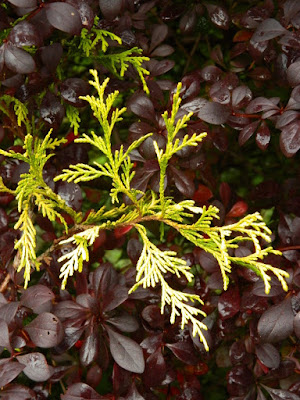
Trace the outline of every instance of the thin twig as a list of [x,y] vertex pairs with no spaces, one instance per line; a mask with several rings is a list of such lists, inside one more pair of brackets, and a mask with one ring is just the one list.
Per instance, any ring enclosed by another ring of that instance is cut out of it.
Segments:
[[281,252],[293,250],[300,250],[300,245],[293,245],[295,246],[280,247],[276,249],[280,251],[281,251]]
[[183,71],[183,75],[185,75],[187,73],[189,66],[194,54],[195,53],[197,49],[201,38],[201,34],[199,34],[189,55],[184,69]]
[[5,277],[5,278],[0,287],[0,293],[3,293],[7,287],[8,284],[10,280],[10,276],[8,272],[6,276]]

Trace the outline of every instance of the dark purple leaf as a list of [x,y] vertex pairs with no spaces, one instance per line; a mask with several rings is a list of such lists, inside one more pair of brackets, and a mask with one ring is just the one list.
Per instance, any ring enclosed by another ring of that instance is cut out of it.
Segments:
[[[299,32],[290,32],[290,31],[280,38],[279,43],[283,46],[295,48],[300,48],[300,44],[298,38]],[[279,76],[284,78],[285,80],[285,74],[287,67],[287,56],[283,54],[282,54],[277,57],[277,62],[276,67],[278,68]]]
[[55,296],[53,292],[46,286],[38,284],[28,288],[23,294],[20,301],[20,304],[27,307],[32,309],[35,314],[39,314],[45,311],[50,311],[51,305],[53,300]]
[[106,320],[109,323],[116,327],[120,330],[124,332],[135,332],[139,327],[139,325],[135,317],[123,311],[122,314],[112,317]]
[[264,388],[270,395],[272,399],[273,400],[300,400],[300,398],[298,395],[287,390],[280,389],[276,389],[268,387],[264,385],[262,385]]
[[220,77],[222,73],[222,70],[219,68],[213,65],[210,65],[205,67],[201,70],[200,75],[204,80],[210,83],[213,83],[217,81]]
[[100,9],[106,19],[111,20],[112,20],[118,15],[119,15],[122,10],[123,4],[123,0],[99,0]]
[[291,301],[292,307],[292,309],[295,316],[300,310],[300,294],[299,292],[297,296],[293,296]]
[[159,24],[161,25],[156,25],[153,30],[151,40],[149,51],[150,53],[155,48],[161,43],[164,41],[168,33],[168,29],[167,25],[163,24]]
[[87,104],[84,100],[80,99],[79,100],[79,96],[85,96],[90,92],[90,88],[88,84],[88,83],[81,79],[77,78],[69,78],[62,83],[61,88],[61,95],[64,100],[70,104],[76,107],[81,107]]
[[0,72],[2,71],[4,64],[4,57],[5,49],[5,45],[2,45],[0,48]]
[[96,364],[95,364],[91,367],[90,367],[87,373],[86,381],[87,383],[88,384],[94,388],[95,388],[98,386],[102,379],[102,369]]
[[274,115],[278,115],[280,112],[280,110],[276,108],[274,109],[272,109],[267,111],[262,114],[261,118],[263,119],[267,119]]
[[[184,12],[185,8],[183,4],[166,3],[170,5],[168,5],[164,7],[160,13],[160,17],[165,21],[171,21],[176,19],[180,17],[180,15]],[[153,2],[149,2],[145,3],[145,7],[148,3],[152,4],[152,8],[153,6]],[[149,9],[149,5],[147,8]],[[143,7],[142,5],[141,9]]]
[[10,343],[9,332],[8,325],[4,320],[0,319],[0,346],[3,347],[7,348],[11,353],[12,351]]
[[53,351],[57,354],[61,354],[65,352],[75,345],[75,343],[79,340],[83,333],[86,327],[80,325],[79,327],[77,326],[65,326],[65,334],[62,341],[61,341],[59,345],[54,348]]
[[270,142],[271,136],[270,131],[268,127],[265,123],[264,120],[261,125],[257,131],[256,136],[256,143],[259,148],[264,151],[265,150],[266,150]]
[[32,8],[36,7],[37,3],[37,0],[9,0],[10,3],[18,7],[29,7],[27,8],[34,7]]
[[258,323],[258,333],[262,341],[265,342],[275,343],[279,341],[283,340],[292,334],[293,330],[293,321],[294,317],[291,305],[291,299],[289,298],[276,305],[272,306],[263,313]]
[[66,300],[68,301],[63,301],[58,303],[55,308],[54,312],[57,317],[61,320],[64,321],[69,319],[72,320],[77,320],[82,321],[80,320],[85,319],[89,311],[87,308],[85,308],[71,300]]
[[18,356],[17,359],[21,365],[26,367],[23,370],[24,374],[30,379],[37,382],[42,382],[46,381],[50,378],[54,371],[53,367],[48,365],[46,359],[44,355],[38,352],[35,352],[27,354]]
[[288,245],[293,244],[295,245],[300,244],[300,218],[298,217],[292,217],[289,215],[284,215],[283,213],[280,217],[280,222],[278,228],[278,233],[280,238],[284,244]]
[[142,341],[140,345],[141,345],[142,348],[146,350],[147,354],[153,354],[157,349],[161,347],[162,343],[163,335],[162,333],[154,335],[150,336],[149,336]]
[[11,31],[8,37],[9,41],[18,47],[29,46],[39,46],[41,42],[40,37],[34,26],[30,23],[26,21],[21,21],[23,22],[18,23]]
[[247,106],[252,99],[252,93],[250,89],[246,86],[237,86],[232,92],[232,106],[236,108],[241,108]]
[[118,276],[116,271],[110,263],[103,263],[90,275],[90,279],[94,289],[96,298],[103,297],[105,298],[106,294],[110,291],[112,287],[116,286],[118,283]]
[[110,349],[112,356],[118,365],[128,371],[136,373],[143,373],[145,368],[145,363],[141,346],[131,339],[118,333],[111,329],[106,326],[110,341],[109,342]]
[[47,68],[50,72],[54,72],[56,69],[59,63],[63,53],[63,48],[61,44],[59,43],[54,43],[50,45],[42,48],[41,49],[41,58],[43,62]]
[[295,334],[299,339],[300,337],[300,310],[294,318],[293,325],[293,326]]
[[41,314],[25,327],[26,332],[28,333],[32,341],[38,346],[44,348],[48,348],[53,347],[59,344],[63,338],[64,334],[63,326],[58,318],[53,314],[45,312]]
[[121,304],[127,300],[128,296],[128,289],[124,286],[119,285],[115,286],[108,292],[106,294],[103,298],[103,305],[102,303],[103,311],[106,312],[111,311],[118,307]]
[[279,100],[275,103],[272,99],[268,99],[264,97],[258,97],[253,100],[250,103],[246,108],[245,112],[250,114],[254,113],[257,113],[263,111],[278,110],[278,108],[276,104],[280,101]]
[[41,8],[38,13],[37,12],[34,16],[34,13],[30,21],[35,27],[42,39],[44,39],[48,37],[54,30],[54,28],[50,23],[47,17],[46,8]]
[[224,58],[222,50],[220,45],[216,45],[212,50],[210,54],[211,57],[218,65],[223,66],[224,66]]
[[[24,79],[22,75],[21,74],[17,74],[13,76],[2,81],[2,85],[8,88],[20,88],[20,86],[24,83]],[[0,61],[0,72],[1,70],[1,59]],[[1,48],[0,51],[1,53]],[[0,56],[1,58],[1,54]]]
[[9,219],[9,218],[4,209],[1,208],[0,211],[0,233],[2,233],[6,231],[8,227]]
[[170,55],[174,52],[174,48],[172,46],[165,44],[163,44],[159,46],[151,53],[152,58],[153,57],[166,57]]
[[113,385],[114,393],[116,397],[121,394],[125,394],[129,389],[131,385],[132,382],[131,373],[122,368],[116,363],[114,363],[113,368],[113,375],[112,373]]
[[16,384],[12,384],[4,388],[1,392],[1,397],[5,400],[35,400],[36,398],[36,394],[33,390],[28,387],[22,385]]
[[142,169],[140,170],[138,170],[133,179],[131,182],[131,185],[133,189],[139,190],[143,192],[146,192],[147,188],[147,186],[151,177],[153,176],[154,172],[146,172]]
[[222,80],[223,84],[231,91],[239,85],[239,80],[238,76],[234,73],[232,72],[228,72]]
[[283,289],[280,283],[276,278],[272,278],[270,282],[271,286],[270,292],[266,295],[265,289],[265,285],[262,279],[257,280],[254,285],[252,290],[252,294],[255,294],[256,296],[265,297],[270,297],[277,296],[283,293],[284,293]]
[[229,354],[232,365],[241,364],[246,360],[248,354],[244,343],[242,340],[240,340],[233,343],[230,348]]
[[195,349],[191,341],[181,341],[171,344],[166,344],[166,348],[167,346],[177,358],[186,364],[188,364],[195,365],[199,360],[196,354],[195,353]]
[[300,14],[299,12],[294,16],[296,17],[293,17],[291,21],[294,27],[299,30],[300,26]]
[[64,400],[98,400],[105,399],[105,397],[99,395],[93,388],[86,384],[81,382],[78,382],[68,387],[68,389],[64,395],[61,395],[61,399]]
[[196,113],[199,112],[202,107],[209,103],[208,100],[201,98],[196,98],[190,101],[189,101],[181,106],[181,110],[186,110],[184,111]]
[[94,13],[92,9],[89,5],[88,2],[80,0],[67,0],[68,3],[74,6],[77,10],[80,16],[83,27],[89,30],[92,28],[94,21]]
[[127,246],[127,252],[128,256],[134,265],[136,264],[141,254],[143,248],[143,244],[138,240],[133,238],[129,240]]
[[1,360],[3,361],[0,365],[0,387],[3,387],[17,377],[24,368],[24,365],[20,365],[20,364],[14,361],[12,361],[8,359],[8,361]]
[[126,396],[123,400],[145,400],[145,398],[140,394],[136,388],[135,383],[133,382],[129,392],[128,392]]
[[225,123],[230,113],[229,109],[225,106],[221,104],[210,102],[208,102],[202,107],[198,113],[198,117],[202,119],[202,120],[211,124],[218,125]]
[[6,46],[4,55],[5,63],[8,68],[14,72],[22,74],[26,74],[31,73],[35,70],[35,63],[31,55],[24,50],[17,47],[13,45],[8,43]]
[[155,133],[150,137],[149,137],[145,140],[143,142],[140,147],[140,151],[143,157],[148,160],[152,160],[150,162],[146,163],[144,167],[147,172],[152,174],[154,171],[158,171],[159,169],[157,161],[155,160],[156,156],[155,150],[153,142],[156,141],[158,145],[159,148],[165,148],[165,140],[163,136],[156,133]]
[[155,113],[153,104],[149,98],[143,94],[138,94],[133,96],[130,100],[128,106],[129,110],[131,111],[140,117],[147,119],[152,122],[155,116]]
[[215,257],[211,254],[202,250],[201,249],[200,253],[197,253],[197,261],[200,265],[206,272],[211,273],[218,271],[219,269],[218,263]]
[[293,121],[297,119],[299,116],[300,115],[299,112],[292,110],[286,110],[282,115],[278,116],[276,124],[276,128],[280,129],[283,128]]
[[161,61],[157,61],[154,66],[151,70],[151,75],[154,76],[159,76],[164,74],[170,70],[172,69],[175,64],[176,63],[172,60],[163,60]]
[[260,361],[262,363],[267,367],[273,369],[278,368],[280,363],[280,354],[279,352],[272,344],[268,343],[264,343],[256,346],[255,351],[256,355]]
[[82,193],[81,189],[79,185],[74,183],[75,182],[59,182],[57,189],[57,194],[65,201],[68,206],[73,208],[74,210],[78,211],[82,208],[81,207],[83,200]]
[[176,400],[196,400],[201,399],[201,392],[200,388],[197,388],[193,386],[189,385],[189,386],[184,388],[176,398]]
[[248,76],[254,80],[263,81],[272,79],[271,78],[271,73],[268,68],[264,67],[256,67],[250,72],[249,72]]
[[142,314],[141,314],[144,320],[148,323],[151,328],[158,329],[163,329],[164,323],[164,315],[161,314],[161,308],[156,305],[148,305],[143,309]]
[[298,61],[293,63],[288,67],[287,72],[287,77],[288,81],[292,87],[294,87],[300,84],[300,61]]
[[81,19],[79,14],[77,10],[71,5],[67,3],[54,2],[45,5],[47,18],[49,22],[53,27],[65,32],[75,35],[79,35],[82,27]]
[[231,395],[239,395],[241,396],[246,394],[249,390],[249,388],[253,382],[253,378],[252,374],[248,368],[244,365],[239,365],[234,367],[229,371],[229,372],[227,376],[227,386],[228,390]]
[[159,348],[152,354],[147,358],[143,378],[144,384],[148,387],[154,387],[160,385],[164,379],[166,374],[166,364],[160,348]]
[[56,128],[60,125],[62,121],[65,114],[65,112],[64,108],[61,104],[58,99],[53,93],[49,92],[47,92],[42,101],[40,108],[40,112],[42,119],[50,125]]
[[180,20],[179,27],[181,31],[182,32],[186,34],[187,33],[189,33],[194,29],[197,22],[197,16],[193,9],[189,10],[184,14]]
[[225,292],[219,297],[218,306],[218,310],[221,317],[221,318],[225,320],[225,319],[232,318],[235,314],[239,312],[240,308],[240,296],[239,292],[237,288],[231,288]]
[[[200,90],[200,83],[201,81],[198,73],[192,73],[190,74],[185,76],[182,80],[182,85],[181,94],[182,100],[192,99],[196,97],[198,94]],[[177,121],[180,116],[180,112],[179,110],[179,115],[176,117]]]
[[258,27],[253,35],[251,39],[251,42],[261,42],[269,40],[279,36],[286,33],[286,29],[275,19],[271,18],[268,18],[263,21]]
[[96,360],[98,356],[99,339],[99,335],[96,329],[88,335],[80,349],[80,361],[82,365],[86,367]]
[[208,11],[209,16],[212,22],[218,27],[222,29],[227,30],[229,29],[230,19],[226,9],[224,7],[211,4],[207,4],[206,7]]
[[298,394],[300,397],[300,382],[296,382],[294,383],[289,387],[289,391],[293,393]]
[[287,1],[283,3],[284,16],[287,22],[291,22],[290,21],[300,10],[300,3],[297,1],[299,0],[287,0]]
[[68,371],[69,373],[71,368],[72,370],[72,366],[68,366],[68,365],[65,366],[61,365],[63,366],[58,366],[54,367],[54,371],[50,379],[51,383],[55,382],[59,382],[65,376]]
[[188,198],[192,198],[194,194],[195,190],[193,179],[192,179],[181,170],[177,169],[174,165],[170,165],[170,171],[172,171],[172,174],[176,188],[186,197]]
[[152,126],[145,122],[141,121],[137,122],[135,122],[130,126],[129,131],[135,134],[140,135],[145,135],[148,133],[152,132],[153,128]]
[[280,146],[281,150],[286,157],[292,157],[300,148],[300,120],[297,120],[284,127],[280,135]]
[[4,320],[9,326],[9,324],[14,318],[19,306],[19,302],[11,302],[6,304],[0,305],[0,315],[2,320]]
[[267,400],[264,394],[258,385],[257,390],[257,399],[255,400]]
[[225,86],[223,84],[221,81],[217,81],[217,82],[213,84],[211,88],[209,93],[213,101],[222,104],[229,104],[231,99],[230,93],[229,89]]
[[268,41],[254,42],[251,39],[248,46],[248,48],[249,52],[252,58],[256,61],[260,61],[262,58],[264,53],[267,51],[269,42]]
[[81,305],[81,306],[86,308],[93,312],[98,312],[97,300],[90,294],[85,292],[80,294],[76,297],[76,302]]

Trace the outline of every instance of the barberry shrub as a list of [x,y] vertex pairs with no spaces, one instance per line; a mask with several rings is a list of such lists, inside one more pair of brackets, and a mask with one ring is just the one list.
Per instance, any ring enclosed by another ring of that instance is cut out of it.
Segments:
[[300,192],[296,157],[300,147],[298,35],[300,8],[296,0],[274,2],[192,2],[188,5],[180,1],[76,0],[39,2],[35,0],[7,0],[0,5],[0,107],[1,113],[0,148],[0,293],[0,397],[4,399],[200,399],[300,399],[299,366],[300,311],[299,290],[299,206]]

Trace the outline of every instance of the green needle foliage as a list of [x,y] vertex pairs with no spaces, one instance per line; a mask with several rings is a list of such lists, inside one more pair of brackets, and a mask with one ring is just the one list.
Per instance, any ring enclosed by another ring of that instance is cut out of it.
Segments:
[[[123,78],[126,71],[131,66],[136,70],[142,82],[144,91],[149,94],[149,90],[145,78],[145,76],[149,75],[149,71],[143,67],[143,63],[149,60],[149,57],[142,56],[143,50],[137,47],[132,48],[124,51],[117,51],[113,53],[107,53],[107,49],[111,48],[107,40],[115,41],[118,45],[122,45],[122,41],[120,37],[111,32],[97,28],[99,19],[97,16],[94,21],[94,25],[90,31],[84,28],[81,32],[79,45],[78,48],[83,50],[83,51],[87,57],[91,56],[99,61],[107,68],[116,75],[121,78]],[[100,41],[101,45],[101,50],[100,52],[97,46]]]
[[[203,303],[199,296],[174,290],[166,281],[165,274],[171,273],[179,277],[184,276],[191,284],[194,278],[189,266],[173,251],[162,251],[151,241],[144,223],[148,221],[157,221],[162,227],[166,225],[174,229],[189,242],[211,254],[217,259],[223,278],[225,291],[228,287],[230,274],[233,263],[252,270],[264,280],[266,294],[270,291],[270,271],[279,279],[283,288],[287,291],[287,272],[262,262],[266,254],[280,254],[271,247],[262,248],[261,242],[271,242],[271,232],[262,219],[259,213],[250,214],[235,223],[223,227],[212,226],[212,220],[218,217],[218,209],[214,206],[198,208],[192,200],[186,200],[176,203],[174,199],[166,196],[164,186],[168,164],[174,154],[187,146],[197,146],[207,133],[187,135],[180,140],[177,136],[179,131],[184,129],[192,114],[186,115],[176,121],[181,100],[180,95],[181,83],[173,97],[173,106],[170,116],[166,111],[163,115],[167,131],[167,142],[165,150],[159,148],[155,141],[154,145],[160,169],[159,196],[150,190],[145,193],[131,188],[131,182],[134,175],[133,164],[130,159],[130,152],[138,147],[150,134],[146,135],[130,144],[126,151],[122,145],[119,150],[113,151],[111,138],[114,127],[122,118],[125,108],[113,108],[118,92],[105,95],[108,78],[101,85],[96,70],[91,70],[93,80],[89,82],[96,90],[98,96],[86,96],[81,98],[87,101],[99,123],[99,132],[84,135],[74,140],[78,143],[88,143],[93,146],[107,158],[103,164],[94,161],[93,165],[81,164],[71,165],[54,179],[78,183],[93,180],[103,176],[110,178],[112,182],[110,194],[111,206],[92,211],[85,221],[62,201],[44,182],[42,176],[43,167],[51,154],[47,154],[64,141],[50,138],[50,133],[42,140],[34,140],[30,134],[26,135],[23,154],[0,150],[0,154],[27,162],[30,167],[28,174],[23,174],[17,188],[13,191],[1,185],[1,191],[12,191],[16,196],[21,217],[14,228],[21,230],[21,239],[14,245],[20,255],[19,270],[25,268],[25,287],[28,283],[31,265],[37,266],[35,250],[35,230],[32,215],[34,206],[52,221],[58,217],[65,226],[66,233],[68,228],[64,219],[58,210],[63,210],[72,216],[75,221],[74,233],[60,240],[60,246],[72,246],[72,250],[60,257],[61,267],[62,290],[66,287],[68,278],[83,268],[83,263],[89,261],[89,248],[95,241],[101,230],[109,230],[117,228],[134,227],[137,231],[144,246],[136,267],[136,284],[130,289],[130,293],[140,287],[146,288],[161,286],[161,312],[167,306],[171,308],[170,322],[174,324],[176,317],[180,317],[182,329],[188,322],[193,326],[193,335],[198,335],[207,351],[208,347],[203,331],[207,327],[197,318],[206,314],[197,306]],[[244,241],[253,242],[254,252],[246,257],[233,257],[231,251]],[[130,205],[125,205],[121,199],[126,195],[130,201]]]
[[55,193],[51,189],[44,181],[43,176],[43,169],[46,162],[53,154],[47,154],[48,151],[52,151],[61,144],[65,142],[65,139],[51,139],[51,130],[42,141],[38,138],[34,139],[30,133],[26,134],[24,145],[25,154],[17,153],[11,150],[7,151],[0,149],[0,154],[12,158],[25,162],[29,165],[29,172],[22,174],[15,191],[5,187],[1,177],[0,182],[0,192],[8,192],[14,194],[18,204],[18,210],[20,214],[20,218],[15,225],[15,229],[20,229],[21,233],[21,237],[15,244],[15,248],[18,252],[20,260],[17,271],[24,269],[25,289],[30,279],[30,275],[31,267],[39,268],[39,263],[36,256],[36,231],[34,227],[34,208],[37,207],[44,217],[47,217],[51,221],[55,221],[57,217],[64,225],[66,232],[68,228],[66,221],[58,210],[64,211],[71,215],[77,220],[78,217],[72,208],[68,207],[62,199]]
[[[130,225],[137,229],[143,244],[143,250],[137,264],[136,284],[129,291],[133,292],[139,286],[145,288],[161,285],[161,311],[168,304],[171,308],[170,322],[174,323],[176,316],[181,316],[183,328],[188,322],[192,323],[194,335],[198,334],[206,349],[209,350],[202,330],[207,328],[197,318],[198,314],[205,315],[198,307],[191,305],[191,301],[203,303],[198,296],[177,291],[170,287],[164,277],[166,271],[181,276],[185,276],[190,283],[193,279],[193,275],[186,263],[171,251],[161,251],[149,238],[143,222],[151,220],[158,221],[175,229],[185,238],[192,243],[210,253],[218,260],[223,278],[225,291],[228,286],[232,263],[238,264],[253,270],[264,280],[266,293],[270,290],[270,278],[268,271],[273,272],[280,281],[284,289],[288,290],[285,278],[289,276],[286,272],[259,261],[269,253],[278,254],[272,247],[261,248],[260,239],[270,242],[270,231],[258,213],[247,216],[234,224],[222,227],[211,227],[212,218],[218,218],[218,209],[213,206],[198,208],[191,199],[176,204],[173,199],[165,197],[164,182],[169,161],[176,152],[187,146],[195,146],[205,137],[205,133],[186,136],[180,140],[176,137],[179,131],[184,128],[192,113],[175,122],[181,101],[180,96],[180,83],[173,98],[173,105],[171,115],[163,114],[168,134],[166,149],[160,149],[155,141],[154,145],[160,169],[160,184],[159,197],[153,192],[145,193],[131,189],[130,183],[134,175],[129,153],[150,135],[149,134],[132,143],[126,151],[122,147],[113,153],[111,145],[111,134],[116,123],[122,119],[125,108],[114,110],[109,118],[110,112],[118,95],[117,91],[105,97],[104,93],[108,80],[100,84],[96,70],[91,72],[94,79],[91,83],[97,91],[99,97],[89,96],[83,97],[90,105],[103,131],[102,135],[92,132],[90,136],[85,134],[75,142],[92,144],[108,158],[103,165],[94,162],[94,166],[83,164],[72,165],[56,178],[70,182],[83,182],[106,176],[112,180],[111,199],[113,204],[120,203],[119,194],[125,194],[133,202],[131,206],[120,205],[107,212],[104,208],[95,213],[79,227],[83,230],[60,243],[72,243],[76,246],[73,252],[63,255],[60,260],[63,264],[61,271],[64,287],[68,277],[76,270],[80,271],[84,260],[88,261],[88,248],[96,239],[101,229],[111,229]],[[229,254],[229,250],[235,248],[243,241],[253,241],[255,251],[251,255],[244,257],[234,257]],[[196,214],[201,214],[196,222],[190,223]],[[86,229],[85,224],[89,225]]]

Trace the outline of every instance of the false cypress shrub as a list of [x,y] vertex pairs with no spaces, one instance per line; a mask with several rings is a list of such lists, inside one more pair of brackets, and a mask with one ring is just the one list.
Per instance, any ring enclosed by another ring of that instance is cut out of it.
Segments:
[[221,400],[225,399],[300,400],[299,372],[300,304],[300,208],[299,159],[300,139],[300,54],[299,49],[300,5],[297,0],[255,2],[106,0],[68,0],[64,1],[8,0],[0,4],[0,144],[0,352],[0,399],[134,399]]

